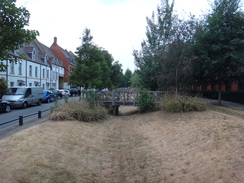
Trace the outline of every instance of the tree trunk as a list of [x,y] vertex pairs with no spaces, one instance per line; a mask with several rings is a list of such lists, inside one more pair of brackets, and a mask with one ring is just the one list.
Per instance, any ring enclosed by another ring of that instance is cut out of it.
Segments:
[[218,105],[221,105],[221,84],[219,84],[218,89]]

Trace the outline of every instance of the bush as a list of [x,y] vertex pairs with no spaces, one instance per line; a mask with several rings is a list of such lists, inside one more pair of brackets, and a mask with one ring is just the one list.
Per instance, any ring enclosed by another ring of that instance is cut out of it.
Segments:
[[160,105],[161,108],[169,112],[180,112],[197,111],[202,111],[206,110],[207,106],[205,102],[195,97],[181,96],[177,96],[169,95],[171,96],[166,96],[161,100]]
[[155,111],[157,108],[155,103],[154,102],[153,96],[148,92],[144,91],[145,92],[141,92],[139,95],[138,100],[138,108],[140,112],[146,112]]
[[97,106],[98,100],[98,96],[97,92],[93,91],[87,91],[85,92],[86,96],[86,101],[89,103],[90,107],[94,107]]
[[65,103],[61,106],[55,109],[51,115],[50,119],[53,120],[57,121],[70,120],[76,120],[80,121],[89,122],[101,120],[106,118],[107,117],[107,113],[106,109],[100,106],[97,106],[91,107],[87,101],[82,100],[80,101],[74,101],[66,103]]

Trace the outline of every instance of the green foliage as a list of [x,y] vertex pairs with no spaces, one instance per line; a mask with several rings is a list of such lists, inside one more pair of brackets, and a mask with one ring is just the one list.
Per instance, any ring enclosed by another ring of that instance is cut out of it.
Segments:
[[174,1],[170,4],[168,0],[162,0],[160,5],[157,10],[157,14],[155,16],[154,11],[151,18],[147,18],[147,30],[146,35],[147,39],[142,42],[140,51],[134,50],[133,55],[134,55],[135,63],[138,69],[137,73],[140,78],[139,80],[142,86],[149,89],[154,91],[159,90],[166,90],[173,87],[177,90],[189,84],[190,78],[189,76],[191,72],[191,61],[192,57],[191,50],[192,41],[194,33],[195,20],[194,17],[190,17],[189,20],[184,20],[179,19],[177,15],[175,15],[173,9],[174,5]]
[[7,92],[8,86],[6,79],[2,77],[1,79],[0,77],[0,99],[1,99],[3,95]]
[[105,108],[99,106],[95,106],[91,107],[88,102],[87,102],[83,100],[79,101],[74,101],[66,103],[65,103],[54,110],[51,115],[50,119],[53,120],[57,121],[72,120],[76,120],[85,122],[89,122],[98,121],[106,118],[107,116],[107,112]]
[[[212,13],[206,16],[206,20],[200,25],[199,25],[195,35],[195,42],[194,49],[196,57],[193,62],[194,77],[198,82],[200,84],[204,83],[205,84],[209,83],[220,86],[226,82],[236,81],[240,76],[244,74],[244,52],[243,54],[244,44],[243,40],[244,38],[244,14],[240,7],[240,0],[215,0],[212,6]],[[219,100],[221,93],[221,87],[219,87]]]
[[140,92],[140,93],[138,97],[138,108],[140,112],[146,112],[155,111],[157,108],[155,102],[154,104],[154,99],[152,95],[148,92],[147,91],[144,91]]
[[[17,50],[19,46],[20,45],[24,43],[28,43],[32,41],[38,35],[39,35],[38,31],[32,30],[24,29],[25,26],[28,26],[29,22],[30,14],[26,8],[22,7],[17,7],[15,6],[16,0],[1,0],[0,9],[0,60],[4,60],[17,61],[20,59],[20,56],[11,54],[10,51]],[[0,66],[0,71],[4,71],[6,70],[6,66],[2,64]]]
[[198,111],[202,111],[206,110],[207,104],[199,99],[195,97],[181,96],[172,95],[168,95],[163,98],[160,103],[160,107],[165,110],[169,112],[181,112]]
[[98,104],[98,95],[96,91],[86,91],[85,93],[86,97],[87,98],[85,98],[88,103],[89,103],[90,107],[96,107]]
[[112,88],[118,88],[123,87],[123,78],[124,80],[123,75],[124,77],[123,72],[122,65],[118,63],[120,62],[117,61],[113,63],[110,69],[111,71],[111,76],[110,76],[112,84]]
[[120,73],[122,73],[121,66],[117,63],[113,64],[113,58],[111,54],[107,51],[100,47],[99,47],[92,42],[93,37],[90,34],[90,29],[85,29],[83,33],[82,43],[80,47],[77,48],[76,66],[72,70],[69,76],[69,84],[75,86],[83,87],[88,90],[88,87],[96,89],[111,88],[115,87],[115,80],[110,77],[119,78]]
[[131,83],[132,71],[129,69],[128,68],[123,76],[123,86],[121,87],[130,87],[131,85]]
[[131,83],[131,87],[136,90],[141,90],[140,77],[137,70],[132,74],[131,80],[130,78]]

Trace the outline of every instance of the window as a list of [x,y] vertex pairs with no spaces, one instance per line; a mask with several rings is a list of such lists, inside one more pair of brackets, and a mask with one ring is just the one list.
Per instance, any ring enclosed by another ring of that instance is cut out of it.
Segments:
[[43,69],[43,78],[45,78],[45,69]]
[[38,77],[38,67],[35,67],[35,77]]
[[10,85],[11,87],[14,86],[14,82],[10,82]]
[[18,73],[20,75],[22,75],[22,62],[19,62]]
[[32,86],[32,83],[29,83],[29,86]]
[[29,76],[32,76],[32,66],[30,64],[29,69]]
[[36,52],[34,47],[32,54],[32,60],[35,61]]
[[49,70],[47,70],[47,79],[49,79]]
[[14,71],[14,62],[11,62],[10,65],[10,73],[12,73],[13,75]]

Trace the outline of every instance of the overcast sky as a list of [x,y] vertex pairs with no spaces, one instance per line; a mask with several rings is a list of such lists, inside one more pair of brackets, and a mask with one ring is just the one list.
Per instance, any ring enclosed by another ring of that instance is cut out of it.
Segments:
[[[132,53],[134,49],[140,50],[141,41],[146,38],[145,34],[147,25],[146,20],[146,16],[151,17],[153,10],[154,12],[162,0],[17,0],[17,6],[24,6],[31,14],[29,29],[38,30],[40,34],[38,38],[39,41],[47,46],[51,46],[56,35],[57,39],[58,45],[69,51],[75,52],[77,47],[81,45],[81,39],[83,31],[86,27],[90,29],[94,43],[103,48],[113,55],[115,61],[119,61],[123,66],[124,71],[128,68],[133,71],[135,68]],[[175,0],[175,8],[178,12],[182,12],[182,10],[187,13],[190,12],[195,15],[203,14],[209,7],[209,0]]]

